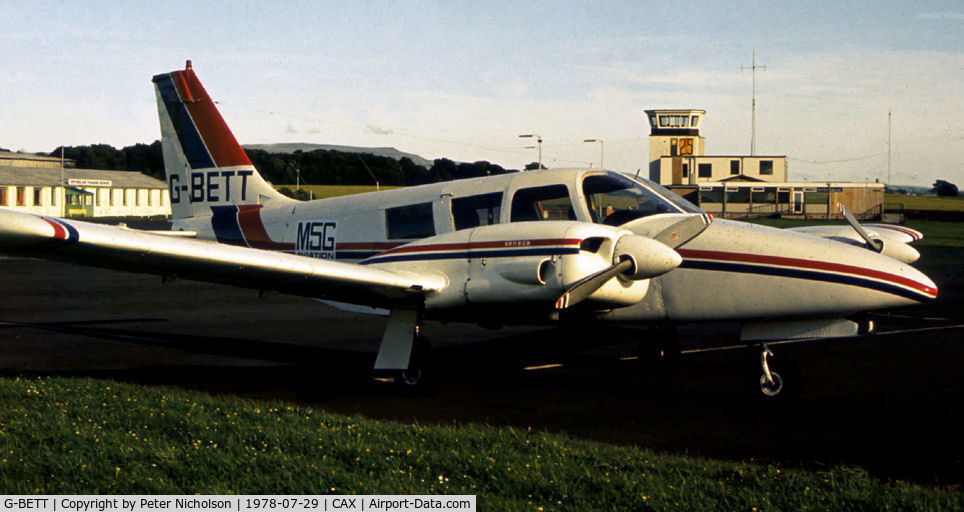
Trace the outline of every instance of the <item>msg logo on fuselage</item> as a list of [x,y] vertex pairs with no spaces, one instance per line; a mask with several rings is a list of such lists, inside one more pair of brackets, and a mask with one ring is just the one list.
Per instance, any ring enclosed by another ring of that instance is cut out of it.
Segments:
[[297,230],[295,253],[299,255],[323,259],[335,259],[336,232],[337,228],[335,221],[314,220],[316,221],[298,221]]

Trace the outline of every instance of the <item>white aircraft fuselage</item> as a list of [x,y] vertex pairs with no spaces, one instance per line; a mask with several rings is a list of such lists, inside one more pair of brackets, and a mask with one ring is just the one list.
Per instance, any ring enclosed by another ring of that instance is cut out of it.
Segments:
[[[913,304],[935,298],[937,289],[927,277],[908,264],[860,247],[816,236],[730,220],[715,220],[697,237],[678,248],[683,263],[672,272],[641,282],[613,280],[612,290],[600,289],[595,306],[561,314],[550,307],[574,277],[603,268],[613,263],[602,255],[578,250],[581,240],[597,235],[612,240],[624,231],[648,237],[682,216],[698,212],[692,205],[687,209],[667,197],[670,192],[645,180],[606,171],[580,170],[547,170],[514,173],[302,202],[273,201],[238,214],[234,206],[212,204],[213,216],[179,220],[174,228],[198,232],[200,237],[226,243],[278,250],[311,257],[340,260],[403,272],[443,275],[446,288],[425,298],[425,316],[495,324],[563,320],[577,316],[620,322],[754,320],[794,317],[844,316],[868,310]],[[618,227],[597,223],[584,184],[587,177],[614,176],[650,192],[665,203],[651,213]],[[565,187],[565,197],[554,197],[555,210],[543,212],[544,220],[530,220],[517,198],[539,189]],[[469,210],[470,227],[457,217],[464,203],[485,206]],[[393,219],[407,213],[408,224]],[[550,215],[565,212],[561,219]]]

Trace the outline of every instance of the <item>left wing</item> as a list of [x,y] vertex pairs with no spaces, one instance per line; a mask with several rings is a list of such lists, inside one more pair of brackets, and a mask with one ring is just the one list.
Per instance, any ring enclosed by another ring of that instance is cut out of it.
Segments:
[[34,257],[104,268],[190,279],[378,307],[414,306],[422,303],[426,295],[444,288],[446,281],[442,275],[406,273],[347,263],[324,260],[277,252],[220,244],[208,241],[154,234],[125,228],[33,215],[0,208],[0,251],[13,255]]

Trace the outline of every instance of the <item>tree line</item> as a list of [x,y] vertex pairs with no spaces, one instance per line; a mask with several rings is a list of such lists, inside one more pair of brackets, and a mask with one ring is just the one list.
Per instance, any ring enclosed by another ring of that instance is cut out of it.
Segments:
[[[276,184],[294,184],[298,182],[309,185],[373,185],[376,181],[382,186],[407,186],[515,172],[489,162],[460,163],[444,158],[436,159],[431,167],[427,168],[416,164],[409,158],[396,159],[389,157],[322,149],[305,152],[300,150],[292,153],[272,153],[262,150],[245,149],[249,159],[267,181]],[[90,169],[137,171],[161,180],[166,180],[160,140],[149,144],[140,143],[118,149],[106,144],[63,147],[63,157],[74,160],[76,168]],[[58,157],[62,154],[59,146],[47,156]],[[535,169],[535,163],[525,167]]]

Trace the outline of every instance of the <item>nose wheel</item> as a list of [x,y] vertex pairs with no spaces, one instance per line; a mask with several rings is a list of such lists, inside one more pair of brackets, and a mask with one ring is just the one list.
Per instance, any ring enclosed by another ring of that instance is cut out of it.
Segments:
[[769,368],[769,363],[768,358],[773,356],[772,352],[766,344],[762,344],[761,359],[761,369],[762,373],[759,379],[759,383],[760,393],[766,397],[775,397],[781,394],[783,390],[783,378],[779,372],[773,371]]
[[753,391],[757,398],[766,401],[786,401],[798,397],[801,382],[800,375],[795,366],[786,360],[777,361],[774,354],[765,342],[760,345],[760,364],[754,380]]

